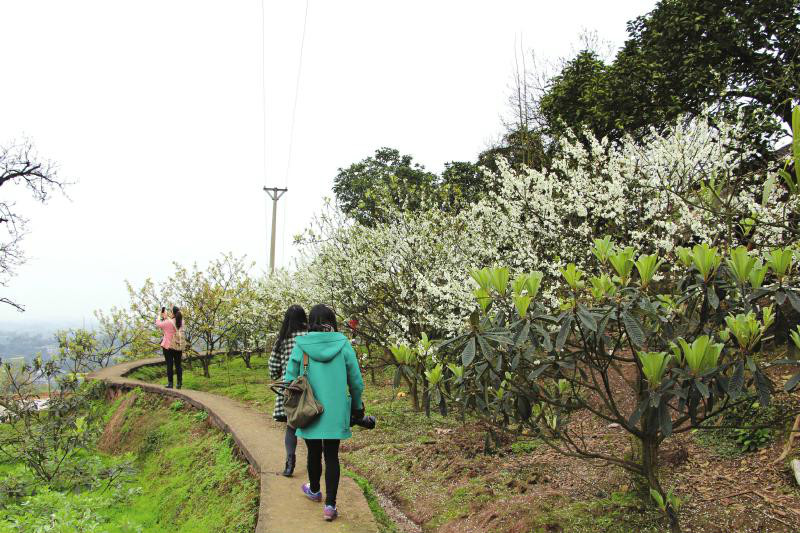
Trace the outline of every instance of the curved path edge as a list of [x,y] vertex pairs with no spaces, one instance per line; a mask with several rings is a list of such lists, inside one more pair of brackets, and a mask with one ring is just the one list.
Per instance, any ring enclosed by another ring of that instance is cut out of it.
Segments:
[[163,386],[125,377],[139,368],[164,364],[164,359],[157,357],[126,362],[100,369],[87,375],[87,379],[103,380],[111,387],[123,390],[141,389],[148,392],[183,400],[195,407],[206,411],[212,424],[231,435],[237,447],[260,479],[260,497],[256,533],[372,533],[378,531],[378,527],[360,488],[351,478],[342,476],[337,497],[337,507],[340,513],[339,519],[329,523],[322,520],[322,505],[308,500],[299,489],[305,479],[305,446],[298,443],[296,477],[286,478],[278,473],[282,470],[285,456],[283,441],[284,425],[276,423],[267,415],[256,411],[232,399],[207,392],[185,389],[168,389]]

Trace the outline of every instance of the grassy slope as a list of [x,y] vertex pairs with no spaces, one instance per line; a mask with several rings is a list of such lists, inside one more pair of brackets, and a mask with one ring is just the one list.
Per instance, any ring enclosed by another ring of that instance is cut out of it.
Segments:
[[[18,510],[24,515],[55,518],[33,523],[13,525],[14,514],[0,508],[0,531],[50,531],[54,533],[73,533],[78,529],[86,532],[123,533],[215,533],[219,531],[251,533],[255,525],[258,503],[258,481],[248,473],[248,465],[236,457],[230,437],[205,423],[206,414],[179,404],[170,404],[159,396],[132,392],[111,402],[98,401],[97,406],[102,412],[105,430],[99,440],[96,454],[105,462],[112,464],[122,456],[133,459],[134,473],[125,477],[125,482],[119,490],[105,491],[102,487],[73,494],[63,494],[49,490],[39,483],[35,492]],[[25,475],[25,466],[0,460],[0,485],[9,474]]]
[[109,518],[108,533],[131,531],[125,524],[136,523],[142,526],[144,532],[168,531],[190,533],[224,531],[248,533],[254,528],[257,509],[258,482],[247,473],[247,464],[234,456],[231,440],[221,432],[208,426],[203,415],[177,402],[168,407],[164,399],[154,395],[139,395],[134,404],[127,408],[121,430],[117,435],[105,436],[103,446],[108,452],[116,454],[131,452],[136,454],[138,475],[136,481],[142,492],[128,504],[110,508],[103,513]]

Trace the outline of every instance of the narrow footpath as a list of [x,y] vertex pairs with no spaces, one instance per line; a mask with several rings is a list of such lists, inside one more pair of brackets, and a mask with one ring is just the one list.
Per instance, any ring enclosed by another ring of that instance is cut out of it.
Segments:
[[[102,369],[90,374],[87,378],[103,380],[112,386],[127,390],[139,387],[145,391],[178,398],[206,411],[214,425],[229,433],[260,478],[260,497],[256,533],[375,533],[378,528],[361,490],[351,478],[342,475],[337,498],[338,518],[330,523],[323,520],[323,504],[310,501],[304,496],[299,487],[307,481],[305,445],[298,443],[297,466],[294,477],[287,478],[279,474],[283,469],[285,457],[283,438],[283,427],[266,414],[259,413],[234,400],[210,393],[185,389],[177,390],[124,377],[140,367],[164,364],[163,358],[151,358],[124,363]],[[321,487],[324,494],[324,475]]]

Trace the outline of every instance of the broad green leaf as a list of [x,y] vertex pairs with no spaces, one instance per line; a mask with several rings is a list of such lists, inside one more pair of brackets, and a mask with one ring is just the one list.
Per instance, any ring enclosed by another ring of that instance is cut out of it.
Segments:
[[673,356],[663,352],[644,352],[640,351],[637,354],[642,365],[642,370],[651,388],[655,389],[659,386],[669,363]]
[[638,320],[631,314],[627,311],[623,311],[621,317],[627,333],[633,345],[638,348],[644,347],[645,342],[645,335],[642,327]]
[[479,269],[473,270],[470,273],[472,277],[478,284],[482,288],[488,290],[491,285],[491,276],[490,272],[488,268]]
[[634,249],[631,247],[627,247],[614,254],[609,256],[609,260],[620,278],[622,286],[626,285],[630,277],[634,264],[632,259],[634,254]]
[[522,294],[522,291],[526,289],[527,285],[527,281],[528,277],[527,274],[521,274],[513,281],[512,285],[513,293],[518,296]]
[[640,283],[642,288],[646,288],[652,280],[655,274],[663,262],[663,260],[660,260],[656,254],[652,254],[650,255],[641,255],[635,264],[640,277]]
[[595,318],[583,305],[579,304],[577,307],[577,311],[576,313],[582,325],[587,329],[592,332],[597,332],[597,323]]
[[717,252],[717,247],[709,247],[706,242],[701,245],[695,245],[692,250],[692,257],[693,263],[700,273],[707,283],[715,273],[721,261],[721,257]]
[[485,288],[481,287],[472,292],[473,293],[483,312],[485,313],[488,307],[492,301],[491,297],[488,291]]
[[786,295],[791,305],[796,311],[800,313],[800,297],[795,289],[785,289]]
[[527,295],[517,295],[513,297],[514,304],[518,314],[521,319],[525,319],[529,307],[531,302],[531,297]]
[[768,268],[766,265],[762,265],[761,259],[756,259],[753,267],[748,277],[750,284],[753,289],[757,289],[761,288],[767,272]]
[[651,497],[656,504],[662,511],[666,511],[666,507],[662,496],[656,489],[650,488],[650,493]]
[[744,384],[744,361],[740,360],[735,365],[734,372],[728,384],[728,393],[733,401],[737,399],[741,396],[741,394]]
[[603,265],[607,262],[609,255],[613,249],[613,244],[609,235],[605,235],[603,239],[593,239],[594,243],[594,247],[592,251],[596,258],[597,258],[601,265]]
[[528,274],[527,279],[527,288],[528,294],[531,298],[535,298],[538,294],[543,276],[543,273],[539,271],[535,271]]
[[689,267],[693,261],[692,254],[691,250],[685,247],[676,247],[676,253],[681,264],[685,267]]
[[580,280],[583,274],[583,272],[576,268],[575,263],[569,263],[566,267],[560,270],[563,277],[572,290],[576,290],[579,288]]
[[463,366],[469,366],[473,361],[475,356],[476,350],[476,342],[474,337],[470,338],[461,354],[461,358]]
[[775,273],[779,280],[781,280],[790,272],[793,258],[793,251],[789,248],[778,248],[771,251],[766,265]]
[[555,344],[555,351],[560,352],[563,348],[565,344],[572,327],[573,320],[571,315],[567,315],[564,320],[557,336]]
[[508,268],[495,268],[491,269],[491,283],[495,290],[500,294],[505,294],[508,288],[509,276],[509,272]]
[[756,263],[756,259],[750,255],[746,247],[740,246],[730,251],[730,258],[726,260],[729,269],[738,285],[743,285],[748,282],[753,269]]

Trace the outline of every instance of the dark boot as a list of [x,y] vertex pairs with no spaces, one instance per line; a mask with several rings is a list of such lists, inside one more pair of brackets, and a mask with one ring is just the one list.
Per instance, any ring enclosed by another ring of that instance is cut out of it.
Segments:
[[177,389],[181,389],[182,387],[182,381],[180,379],[177,381],[177,385],[176,387]]
[[167,389],[171,389],[173,388],[173,384],[172,382],[168,382],[168,384],[166,386]]
[[293,454],[287,456],[286,462],[285,469],[282,474],[287,477],[291,477],[293,473],[295,466],[296,460],[296,456]]

